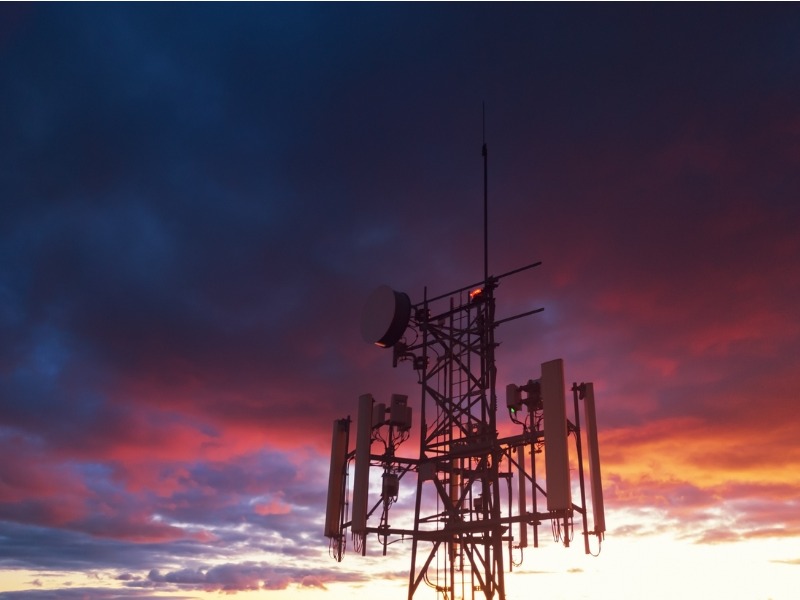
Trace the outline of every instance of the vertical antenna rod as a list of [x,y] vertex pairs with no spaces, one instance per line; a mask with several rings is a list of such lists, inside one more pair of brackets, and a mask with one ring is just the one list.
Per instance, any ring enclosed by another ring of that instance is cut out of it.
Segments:
[[482,110],[483,142],[482,149],[484,176],[484,264],[484,283],[488,284],[488,199],[488,152],[485,133],[485,103],[482,103]]

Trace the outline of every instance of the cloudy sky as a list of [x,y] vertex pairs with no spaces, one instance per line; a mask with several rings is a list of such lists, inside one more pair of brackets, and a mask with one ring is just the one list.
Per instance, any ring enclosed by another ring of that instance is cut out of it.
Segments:
[[375,598],[379,585],[389,597],[404,597],[410,547],[394,545],[389,555],[330,559],[322,532],[332,420],[355,412],[359,393],[420,395],[415,375],[360,339],[359,316],[364,300],[377,284],[387,283],[418,300],[481,280],[483,272],[482,106],[489,152],[489,270],[496,275],[541,259],[542,266],[503,281],[497,292],[499,317],[544,306],[544,312],[498,328],[499,385],[537,377],[540,362],[563,357],[568,380],[595,382],[609,533],[597,559],[547,542],[505,579],[512,600],[534,585],[557,598],[709,598],[790,600],[800,577],[800,367],[800,13],[796,5],[645,5],[415,4],[0,5],[0,599],[211,598],[223,590],[245,598]]

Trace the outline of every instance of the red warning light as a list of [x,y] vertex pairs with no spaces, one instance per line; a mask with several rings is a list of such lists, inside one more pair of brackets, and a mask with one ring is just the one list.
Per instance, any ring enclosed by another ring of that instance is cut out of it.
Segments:
[[474,300],[479,297],[483,294],[483,288],[477,288],[473,290],[469,293],[469,295],[471,300]]

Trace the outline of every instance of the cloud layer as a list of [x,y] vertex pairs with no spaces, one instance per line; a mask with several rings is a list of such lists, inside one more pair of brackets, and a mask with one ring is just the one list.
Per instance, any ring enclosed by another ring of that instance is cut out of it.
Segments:
[[[105,573],[118,579],[112,597],[158,598],[158,592],[309,588],[363,580],[359,570],[318,562],[327,549],[321,535],[331,420],[354,412],[357,394],[415,393],[415,377],[358,339],[359,310],[369,290],[384,281],[420,299],[425,287],[440,294],[482,277],[481,101],[485,101],[490,155],[490,269],[497,274],[542,259],[543,266],[504,281],[497,293],[503,315],[544,306],[544,313],[498,329],[501,382],[528,379],[538,363],[562,355],[570,378],[596,381],[608,509],[619,514],[616,536],[649,535],[672,523],[685,538],[704,543],[797,535],[800,456],[797,432],[800,270],[799,262],[800,114],[797,108],[800,44],[790,7],[496,6],[262,5],[228,7],[11,5],[0,8],[0,140],[0,451],[0,556],[0,568]],[[0,597],[63,598],[86,592],[76,588],[0,593]]]

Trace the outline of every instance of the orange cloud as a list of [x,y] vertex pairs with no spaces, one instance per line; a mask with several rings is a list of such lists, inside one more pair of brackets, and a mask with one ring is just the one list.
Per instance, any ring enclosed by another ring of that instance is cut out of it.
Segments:
[[794,441],[794,428],[789,424],[761,434],[747,423],[731,424],[716,424],[712,421],[695,417],[660,419],[640,426],[617,429],[601,433],[601,440],[605,469],[609,474],[614,473],[627,480],[634,480],[655,476],[662,480],[675,479],[692,482],[705,487],[735,483],[779,484],[795,480],[793,473],[800,471],[800,447]]
[[[649,511],[651,522],[653,511],[660,513],[669,525],[702,543],[720,543],[756,537],[794,537],[800,529],[800,480],[795,476],[800,470],[800,446],[796,442],[795,426],[790,422],[779,423],[770,429],[764,428],[758,418],[748,419],[746,414],[741,418],[716,421],[697,417],[669,418],[648,422],[636,427],[624,427],[600,433],[606,505],[610,510],[636,509]],[[639,530],[640,534],[654,529],[652,525]]]

